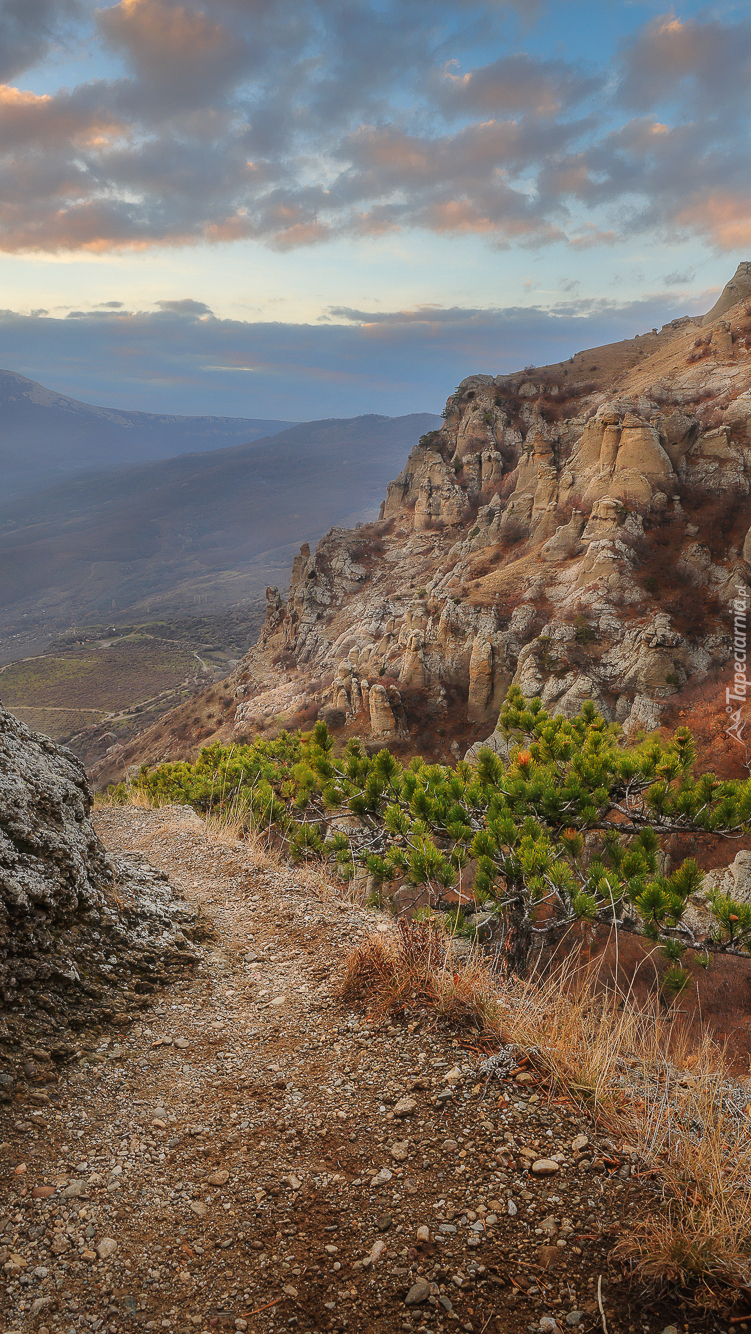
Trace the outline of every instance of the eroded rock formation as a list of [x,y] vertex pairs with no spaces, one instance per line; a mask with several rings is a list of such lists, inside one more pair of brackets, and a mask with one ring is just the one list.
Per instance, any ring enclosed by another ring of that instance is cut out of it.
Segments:
[[[513,680],[555,712],[573,713],[586,698],[631,733],[659,726],[673,697],[720,670],[730,655],[730,604],[749,584],[751,552],[751,312],[745,286],[748,265],[734,277],[709,324],[685,317],[632,341],[580,354],[567,363],[513,375],[470,375],[449,398],[442,428],[422,437],[387,492],[378,521],[352,530],[333,529],[311,553],[305,546],[295,559],[288,595],[269,589],[267,621],[259,641],[231,678],[233,700],[219,733],[225,739],[308,722],[319,713],[342,732],[419,748],[447,759],[490,731],[505,691]],[[166,727],[143,740],[137,757],[152,761],[180,752]]]
[[[110,859],[106,854],[90,822],[92,797],[81,763],[73,753],[26,727],[0,705],[0,988],[4,1012],[0,1027],[0,1056],[9,1056],[22,1038],[55,1049],[65,1045],[66,1031],[126,1012],[174,970],[196,961],[188,936],[197,933],[192,911],[174,897],[164,877],[124,858]],[[0,1082],[0,1098],[13,1082],[8,1072]]]

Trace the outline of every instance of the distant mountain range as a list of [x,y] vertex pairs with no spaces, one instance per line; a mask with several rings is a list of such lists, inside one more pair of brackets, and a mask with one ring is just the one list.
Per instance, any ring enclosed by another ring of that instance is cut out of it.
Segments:
[[89,469],[116,469],[179,455],[218,449],[272,435],[295,423],[271,419],[167,416],[93,406],[59,394],[15,372],[0,370],[0,496],[3,500],[26,494]]
[[[0,505],[0,609],[7,618],[64,618],[81,623],[88,618],[213,610],[262,595],[265,584],[287,576],[289,557],[303,541],[315,542],[329,528],[374,518],[388,482],[420,435],[440,425],[440,418],[426,413],[396,418],[368,416],[303,423],[261,440],[106,472],[92,472]],[[49,455],[55,458],[55,436],[48,440]],[[182,419],[196,423],[222,419]]]

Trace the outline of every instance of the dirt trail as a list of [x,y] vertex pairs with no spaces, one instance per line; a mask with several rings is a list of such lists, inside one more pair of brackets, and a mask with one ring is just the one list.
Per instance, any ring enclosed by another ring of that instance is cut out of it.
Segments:
[[[1,1131],[9,1188],[0,1226],[0,1255],[5,1268],[2,1330],[48,1334],[119,1334],[139,1330],[208,1334],[217,1329],[372,1332],[465,1330],[485,1334],[604,1329],[596,1294],[600,1277],[608,1334],[690,1327],[679,1307],[651,1307],[608,1259],[614,1241],[651,1185],[638,1179],[623,1148],[599,1140],[585,1120],[526,1086],[482,1078],[476,1056],[424,1024],[379,1028],[335,999],[335,982],[346,948],[389,921],[315,889],[293,870],[252,864],[243,848],[209,841],[199,818],[181,807],[150,811],[128,808],[97,813],[98,833],[112,853],[139,854],[169,875],[173,888],[213,917],[216,933],[190,978],[163,992],[126,1029],[81,1041],[81,1060],[60,1080],[58,1104],[14,1106]],[[583,1133],[591,1142],[586,1167],[573,1163],[572,1140]],[[531,1161],[559,1156],[557,1173],[534,1177]],[[707,1320],[690,1322],[693,1329],[723,1329]]]

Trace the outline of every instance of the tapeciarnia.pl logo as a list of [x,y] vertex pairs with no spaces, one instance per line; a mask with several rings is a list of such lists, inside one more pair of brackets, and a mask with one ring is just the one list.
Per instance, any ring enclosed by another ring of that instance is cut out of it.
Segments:
[[746,721],[742,716],[742,707],[747,700],[749,683],[746,671],[747,663],[747,636],[748,592],[744,585],[737,588],[739,596],[732,602],[733,616],[733,666],[734,672],[732,689],[726,687],[726,712],[730,719],[730,724],[724,731],[740,744],[745,744],[744,733]]

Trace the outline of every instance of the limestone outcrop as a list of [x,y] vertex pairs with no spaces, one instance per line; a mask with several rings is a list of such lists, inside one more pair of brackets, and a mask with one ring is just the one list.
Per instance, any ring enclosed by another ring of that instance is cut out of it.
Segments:
[[31,731],[0,705],[0,991],[4,1015],[0,1028],[0,1057],[9,1055],[14,1042],[35,1033],[43,1045],[63,1041],[67,1030],[127,1011],[175,969],[196,963],[195,951],[187,937],[196,933],[193,913],[173,895],[164,877],[126,859],[108,859],[90,821],[92,796],[83,768],[74,753]]
[[700,318],[682,317],[647,335],[517,375],[469,375],[448,398],[441,428],[421,437],[385,497],[378,520],[352,530],[335,529],[295,558],[287,598],[269,589],[267,621],[258,643],[229,681],[233,699],[221,735],[227,739],[326,717],[342,733],[451,758],[490,733],[503,697],[512,680],[555,712],[571,714],[587,699],[628,732],[648,731],[673,716],[684,692],[721,673],[730,655],[731,606],[751,581],[751,265],[742,265],[705,329]]
[[702,320],[704,326],[712,325],[740,302],[751,297],[751,261],[742,261],[738,266],[733,278],[727,283],[717,302]]

